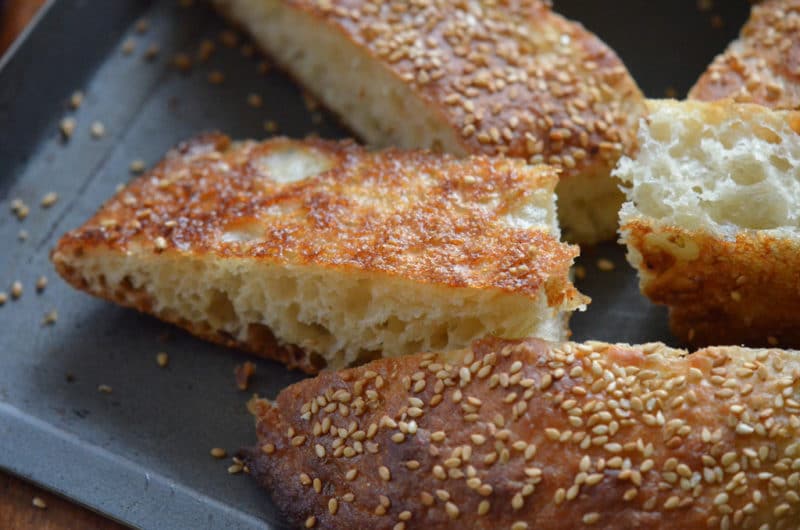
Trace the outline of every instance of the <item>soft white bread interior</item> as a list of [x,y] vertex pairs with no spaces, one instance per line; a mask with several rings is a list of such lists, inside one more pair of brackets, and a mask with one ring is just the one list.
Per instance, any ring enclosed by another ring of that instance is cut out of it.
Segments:
[[609,174],[620,154],[633,152],[636,124],[644,111],[643,96],[616,54],[587,29],[552,12],[544,1],[498,3],[483,1],[466,4],[441,0],[427,2],[344,0],[213,0],[226,16],[246,29],[269,54],[368,143],[378,146],[433,149],[459,155],[475,153],[521,157],[534,164],[546,163],[561,169],[559,218],[567,240],[590,243],[614,237],[618,211],[623,198]]
[[653,101],[639,133],[640,150],[635,158],[621,158],[615,174],[627,184],[628,200],[620,211],[621,237],[628,247],[628,260],[639,270],[641,290],[655,302],[669,305],[672,330],[680,337],[694,344],[800,345],[800,312],[795,308],[800,291],[800,113],[774,110],[753,104],[658,101]]
[[[209,339],[241,347],[313,371],[322,367],[337,368],[378,356],[392,357],[429,349],[444,350],[462,347],[480,336],[564,338],[567,333],[567,313],[587,302],[568,281],[568,270],[577,249],[560,243],[553,189],[558,179],[554,170],[545,166],[533,167],[518,161],[478,157],[459,160],[429,153],[390,151],[372,154],[352,144],[284,139],[227,145],[227,138],[203,138],[171,154],[152,174],[141,177],[116,196],[85,226],[65,236],[52,256],[58,270],[71,283],[94,294],[149,312]],[[299,348],[298,356],[273,350],[276,345]]]
[[635,158],[623,157],[613,173],[628,185],[628,199],[621,212],[622,223],[633,217],[640,216],[692,230],[704,230],[728,239],[741,230],[770,230],[782,237],[799,237],[800,230],[800,120],[785,113],[770,111],[757,105],[666,101],[650,101],[649,106],[651,111],[639,133],[640,148]]

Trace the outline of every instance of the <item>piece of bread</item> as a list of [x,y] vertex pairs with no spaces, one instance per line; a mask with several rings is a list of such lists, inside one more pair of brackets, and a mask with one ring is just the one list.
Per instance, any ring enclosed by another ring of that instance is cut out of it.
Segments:
[[772,108],[793,110],[800,109],[800,0],[768,0],[753,6],[750,18],[741,31],[739,39],[733,41],[725,52],[717,57],[690,91],[688,98],[707,101],[731,98],[739,102],[749,102],[761,104]]
[[423,152],[389,150],[373,154],[350,142],[276,140],[232,143],[223,135],[208,135],[178,147],[153,171],[133,181],[100,209],[85,225],[63,237],[51,256],[60,275],[77,288],[170,321],[201,337],[270,357],[312,373],[322,367],[337,368],[382,355],[396,356],[430,348],[456,349],[487,333],[516,338],[528,334],[554,338],[565,337],[567,314],[588,301],[570,283],[567,272],[579,249],[560,242],[555,210],[556,171],[548,166],[530,166],[519,160],[477,156],[463,159]]
[[579,24],[564,19],[539,0],[485,1],[465,3],[440,0],[421,2],[394,0],[378,3],[361,0],[213,0],[222,13],[248,31],[275,60],[334,112],[360,137],[372,145],[441,150],[458,155],[476,153],[522,157],[535,164],[544,162],[563,169],[558,189],[560,223],[568,240],[586,243],[612,238],[617,228],[616,213],[623,200],[617,183],[608,175],[621,153],[632,151],[638,119],[644,113],[643,96],[615,52]]
[[641,290],[655,302],[670,306],[671,325],[677,337],[694,344],[735,344],[800,346],[800,312],[797,307],[800,291],[800,114],[749,104],[659,101],[651,103],[651,113],[639,132],[640,150],[635,159],[623,158],[614,173],[629,185],[628,200],[620,212],[622,241],[628,245],[628,260],[639,271]]
[[421,354],[394,360],[379,360],[357,368],[302,381],[282,391],[274,402],[255,400],[250,403],[257,422],[258,446],[246,454],[247,469],[271,494],[274,502],[295,527],[388,529],[393,528],[555,530],[587,528],[620,529],[796,529],[800,527],[800,352],[717,347],[690,354],[655,343],[640,346],[616,345],[595,342],[552,344],[536,339],[512,341],[489,339],[474,343],[472,348],[444,354]]

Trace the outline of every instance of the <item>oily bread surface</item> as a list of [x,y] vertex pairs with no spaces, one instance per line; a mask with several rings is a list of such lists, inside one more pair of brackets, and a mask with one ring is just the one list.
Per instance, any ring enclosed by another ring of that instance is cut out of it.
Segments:
[[709,348],[691,354],[656,344],[636,346],[599,343],[550,344],[534,339],[511,341],[488,339],[451,354],[424,354],[386,360],[300,382],[282,391],[274,402],[259,399],[250,404],[257,421],[259,444],[251,453],[247,467],[293,524],[327,528],[451,528],[461,525],[485,529],[645,528],[797,528],[799,486],[797,464],[800,453],[800,357],[794,351]]
[[622,202],[622,195],[604,192],[611,168],[622,153],[633,152],[637,121],[644,112],[643,96],[615,53],[579,24],[564,19],[540,1],[485,2],[461,3],[440,0],[422,3],[394,1],[377,4],[360,0],[313,1],[255,0],[215,0],[215,4],[227,17],[246,28],[277,61],[348,124],[356,133],[371,144],[411,148],[426,147],[461,155],[469,153],[500,154],[524,158],[533,163],[547,163],[562,169],[562,189],[572,187],[571,177],[583,177],[575,186],[604,189],[593,201],[617,201],[613,207],[597,209],[594,221],[583,211],[598,206],[591,201],[569,201],[569,208],[560,208],[561,224],[571,241],[592,242],[613,236],[616,217],[609,214]]
[[530,167],[520,161],[477,157],[464,160],[421,152],[387,151],[373,154],[349,142],[275,140],[232,144],[223,135],[209,135],[180,146],[150,173],[132,182],[82,227],[64,236],[52,255],[57,268],[73,285],[108,299],[152,313],[207,338],[275,356],[273,336],[305,353],[293,362],[308,370],[323,363],[335,368],[378,354],[397,355],[434,342],[445,347],[491,331],[512,336],[534,330],[546,336],[563,336],[565,320],[562,312],[586,303],[568,280],[568,268],[577,250],[559,242],[554,207],[555,171],[544,166]]

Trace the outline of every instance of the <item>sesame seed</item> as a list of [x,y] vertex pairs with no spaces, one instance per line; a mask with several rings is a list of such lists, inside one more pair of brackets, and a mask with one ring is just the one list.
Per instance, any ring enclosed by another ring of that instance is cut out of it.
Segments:
[[326,451],[324,447],[320,444],[316,444],[315,447],[315,454],[320,458],[324,458],[326,455]]
[[234,464],[233,464],[227,468],[227,472],[230,474],[236,474],[240,473],[243,469],[244,465],[236,463]]
[[159,367],[163,368],[167,366],[169,362],[169,357],[167,353],[165,352],[159,352],[156,356],[156,361]]
[[589,524],[594,524],[598,522],[600,518],[600,514],[597,512],[591,512],[584,515],[582,519],[584,524],[591,525]]
[[4,305],[7,301],[8,297],[6,293],[1,291],[0,292],[0,306]]
[[131,55],[135,50],[136,43],[134,39],[130,38],[125,40],[121,48],[123,55]]
[[81,106],[84,97],[83,92],[79,91],[75,91],[70,97],[69,105],[73,110],[77,110]]
[[224,458],[227,454],[226,450],[222,448],[216,447],[215,447],[210,450],[210,455],[215,458],[218,459]]
[[263,100],[261,96],[254,93],[252,93],[247,96],[247,102],[251,107],[256,108],[260,108],[263,104]]
[[96,139],[102,138],[105,134],[105,127],[102,123],[98,121],[94,121],[90,126],[90,133],[93,138]]
[[55,204],[58,200],[58,194],[55,192],[49,192],[45,194],[41,200],[41,206],[44,208],[48,208]]
[[160,46],[156,43],[152,43],[146,48],[144,55],[144,59],[148,61],[152,61],[157,57],[160,52]]
[[61,133],[64,140],[69,140],[73,134],[77,125],[77,123],[75,119],[71,117],[67,117],[62,119],[59,125],[59,129]]
[[391,480],[391,473],[389,469],[385,466],[380,466],[378,470],[380,478],[385,481],[387,481],[387,482]]
[[193,65],[191,57],[187,53],[179,52],[174,55],[172,60],[172,64],[174,68],[181,72],[185,73],[190,71]]
[[611,261],[605,258],[597,259],[597,267],[600,271],[607,272],[611,271],[615,269],[615,264]]
[[210,84],[218,85],[224,83],[225,77],[223,73],[217,70],[212,70],[208,75],[207,79]]
[[157,250],[163,250],[167,248],[167,242],[165,238],[161,236],[155,237],[154,244]]
[[305,523],[305,527],[308,528],[313,528],[316,524],[316,517],[314,516],[310,516],[306,519]]
[[100,384],[97,388],[98,391],[102,393],[106,393],[110,394],[113,390],[111,386],[104,384]]
[[328,505],[328,509],[331,515],[336,515],[336,514],[338,510],[338,502],[336,498],[333,497],[329,500]]
[[524,521],[515,521],[511,526],[511,530],[527,530],[528,528],[528,524]]
[[450,519],[455,519],[459,517],[459,510],[457,506],[453,503],[448,501],[445,505],[445,509],[447,514]]
[[40,497],[37,496],[32,499],[32,505],[37,508],[43,510],[47,508],[47,505],[45,501]]
[[270,455],[274,453],[275,452],[275,448],[274,444],[270,443],[267,443],[261,447],[261,451],[266,454]]

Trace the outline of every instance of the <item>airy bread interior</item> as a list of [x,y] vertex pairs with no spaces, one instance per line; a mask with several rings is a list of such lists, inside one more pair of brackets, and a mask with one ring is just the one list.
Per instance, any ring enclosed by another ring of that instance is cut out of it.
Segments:
[[630,186],[626,190],[628,201],[621,210],[622,225],[638,217],[646,217],[660,224],[676,226],[692,231],[701,230],[729,240],[742,230],[771,231],[784,237],[800,237],[800,136],[797,131],[798,120],[787,114],[748,104],[654,101],[649,103],[651,112],[639,130],[640,149],[635,159],[623,157],[613,173]]

